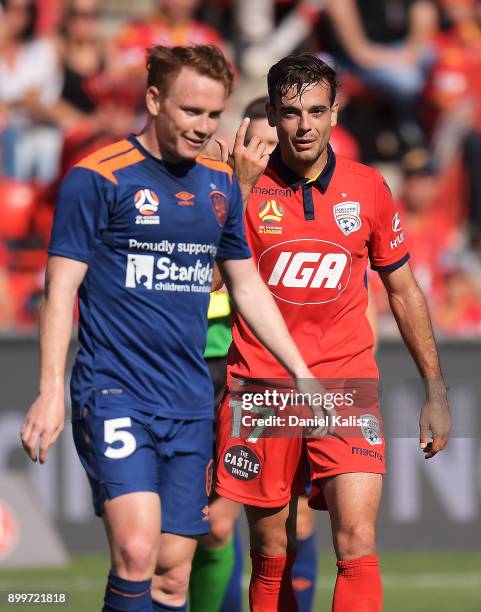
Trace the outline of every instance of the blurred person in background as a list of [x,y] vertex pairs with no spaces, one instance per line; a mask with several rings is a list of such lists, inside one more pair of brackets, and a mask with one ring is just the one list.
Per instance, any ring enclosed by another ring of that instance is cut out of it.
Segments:
[[[413,149],[404,156],[401,162],[402,182],[398,206],[403,211],[404,225],[400,230],[409,236],[412,269],[418,283],[425,294],[432,312],[433,323],[438,332],[453,336],[480,333],[478,317],[481,306],[481,299],[478,287],[479,267],[473,266],[470,258],[466,257],[468,240],[465,226],[457,224],[443,206],[445,195],[439,169],[431,153],[424,149]],[[381,315],[381,326],[385,334],[392,335],[396,333],[395,323],[390,314],[385,292],[380,282],[374,276],[371,281],[375,292],[376,303]]]
[[65,8],[58,45],[61,66],[63,73],[63,82],[61,97],[51,110],[52,116],[64,128],[64,137],[59,176],[63,177],[73,164],[97,148],[114,142],[126,136],[136,127],[139,104],[141,97],[135,83],[127,76],[114,73],[111,69],[110,41],[103,38],[100,33],[100,0],[69,0]]
[[[319,16],[330,0],[301,0],[297,2],[292,0],[236,0],[236,17],[241,48],[241,65],[244,73],[248,76],[256,77],[264,76],[271,64],[308,43]],[[276,19],[276,12],[283,13],[280,19]],[[284,10],[276,11],[276,7]]]
[[62,74],[62,88],[59,100],[52,110],[57,122],[67,129],[82,125],[87,129],[90,123],[95,130],[98,126],[95,121],[96,117],[97,102],[89,88],[89,81],[98,76],[106,69],[107,59],[107,51],[105,42],[100,35],[100,0],[67,0],[57,42]]
[[404,214],[405,229],[410,241],[411,264],[413,272],[431,307],[438,305],[443,298],[443,256],[457,248],[461,239],[459,229],[452,224],[450,219],[445,217],[437,205],[437,198],[441,197],[437,190],[438,180],[438,173],[435,163],[427,149],[413,149],[403,157],[401,164],[402,180],[401,193],[398,203]]
[[481,336],[481,294],[479,284],[475,282],[472,276],[472,271],[468,266],[467,270],[461,262],[453,261],[451,266],[445,265],[444,276],[445,293],[443,301],[433,313],[433,320],[439,332],[448,336],[469,338]]
[[48,108],[58,100],[61,89],[61,75],[54,43],[47,38],[35,38],[36,6],[34,0],[0,0],[0,144],[2,148],[3,172],[6,176],[27,180],[32,179],[49,182],[55,179],[58,169],[58,161],[61,144],[61,134],[57,127],[50,122]]
[[442,171],[447,171],[460,160],[466,176],[465,180],[460,181],[460,190],[465,182],[468,194],[462,194],[467,202],[467,210],[463,210],[463,216],[467,218],[471,246],[481,259],[481,174],[478,170],[481,166],[481,81],[479,77],[481,73],[481,3],[476,0],[439,0],[442,20],[442,30],[435,39],[437,59],[432,68],[424,96],[427,106],[425,110],[426,122],[431,132],[437,159]]
[[65,2],[69,0],[36,0],[38,15],[36,31],[39,35],[48,35],[55,36],[59,29],[63,14]]
[[243,119],[249,117],[250,121],[246,133],[246,145],[255,137],[262,141],[265,145],[269,154],[274,150],[278,143],[277,132],[275,128],[269,125],[266,112],[266,106],[269,100],[268,96],[261,96],[251,101],[246,107],[242,115]]
[[196,13],[202,0],[152,0],[153,11],[151,16],[145,20],[132,22],[123,27],[118,34],[114,43],[114,61],[117,69],[120,73],[124,72],[145,75],[144,48],[157,44],[167,46],[201,44],[212,44],[222,47],[223,42],[220,34],[211,26],[196,19]]
[[331,0],[326,6],[324,23],[321,29],[320,44],[322,49],[333,56],[342,69],[357,78],[368,87],[376,89],[388,96],[396,112],[396,126],[404,146],[409,148],[424,143],[424,135],[417,117],[417,105],[425,82],[427,69],[432,61],[431,41],[438,28],[438,17],[434,3],[428,0]]

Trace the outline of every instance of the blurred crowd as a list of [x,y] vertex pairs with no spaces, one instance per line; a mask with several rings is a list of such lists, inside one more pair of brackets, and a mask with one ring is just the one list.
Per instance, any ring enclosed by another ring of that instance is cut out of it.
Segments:
[[[438,336],[481,337],[481,109],[481,0],[138,0],[134,3],[96,0],[0,0],[0,330],[30,331],[36,324],[54,204],[59,181],[73,164],[96,149],[139,129],[143,125],[145,76],[144,51],[147,46],[201,43],[220,45],[236,67],[238,84],[222,130],[232,140],[241,108],[256,95],[262,95],[269,66],[283,56],[294,51],[314,51],[338,69],[342,85],[339,96],[342,112],[331,143],[338,154],[380,167],[402,205],[413,269],[428,299]],[[375,273],[370,279],[382,334],[396,334],[383,289]]]

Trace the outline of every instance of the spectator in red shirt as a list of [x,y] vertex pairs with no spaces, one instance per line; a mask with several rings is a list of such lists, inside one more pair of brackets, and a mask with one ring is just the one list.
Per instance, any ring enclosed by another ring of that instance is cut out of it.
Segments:
[[155,0],[155,10],[150,19],[143,21],[135,21],[126,25],[120,32],[116,40],[117,58],[123,69],[131,72],[144,74],[145,60],[145,48],[157,44],[168,46],[199,44],[214,44],[222,47],[222,39],[219,33],[212,27],[195,19],[195,14],[200,4],[200,0]]
[[425,94],[429,107],[428,116],[437,150],[443,166],[452,165],[453,157],[457,155],[462,158],[467,180],[468,192],[468,212],[472,245],[481,255],[481,176],[479,169],[481,162],[481,83],[479,76],[481,69],[481,17],[479,13],[478,3],[474,0],[441,0],[440,4],[447,24],[446,28],[436,39],[438,58],[433,67]]

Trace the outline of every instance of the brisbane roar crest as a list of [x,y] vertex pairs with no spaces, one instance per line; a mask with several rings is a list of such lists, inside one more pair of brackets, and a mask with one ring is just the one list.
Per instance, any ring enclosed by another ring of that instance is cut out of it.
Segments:
[[226,223],[228,211],[228,206],[227,199],[224,193],[216,190],[209,193],[209,198],[212,208],[220,227],[223,227]]

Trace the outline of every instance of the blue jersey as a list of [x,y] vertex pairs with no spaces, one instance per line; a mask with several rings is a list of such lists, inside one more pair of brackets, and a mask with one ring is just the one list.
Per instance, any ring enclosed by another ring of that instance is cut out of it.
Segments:
[[129,405],[145,413],[175,419],[199,419],[212,417],[213,402],[211,381],[203,357],[206,339],[209,296],[215,259],[243,259],[251,256],[244,236],[242,199],[236,179],[227,165],[201,156],[194,162],[168,164],[152,156],[132,137],[102,149],[84,159],[71,170],[62,183],[56,208],[49,254],[88,263],[88,270],[79,290],[79,349],[71,381],[73,420],[79,415],[81,408],[93,395],[104,405],[125,407]]

